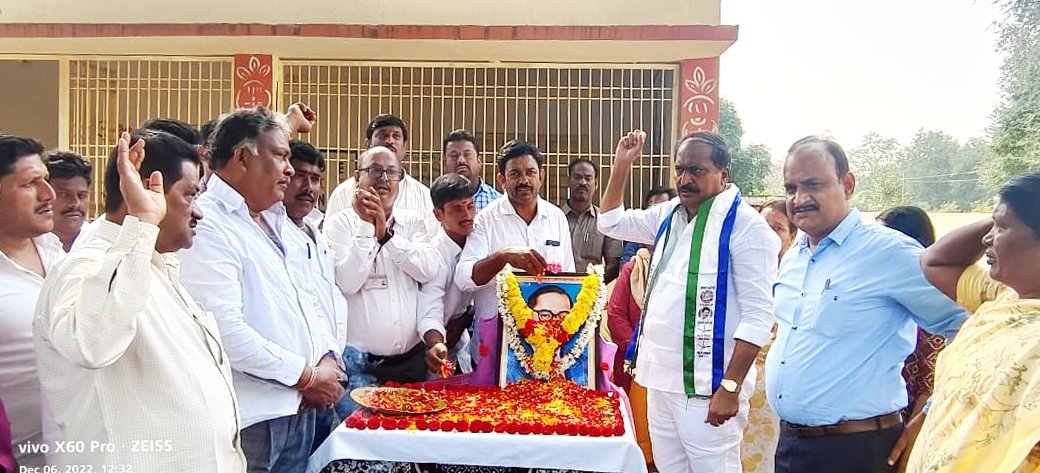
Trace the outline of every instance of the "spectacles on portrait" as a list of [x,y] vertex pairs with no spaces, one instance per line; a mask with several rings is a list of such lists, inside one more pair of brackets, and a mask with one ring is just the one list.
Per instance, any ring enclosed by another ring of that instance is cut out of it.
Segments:
[[553,312],[549,310],[544,310],[540,310],[534,311],[535,316],[536,320],[541,321],[546,321],[556,319],[562,319],[568,316],[570,312],[569,310],[565,310],[558,312]]

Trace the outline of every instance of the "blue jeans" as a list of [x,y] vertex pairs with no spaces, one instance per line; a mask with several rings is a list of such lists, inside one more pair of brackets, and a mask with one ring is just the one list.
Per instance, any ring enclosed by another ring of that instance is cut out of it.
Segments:
[[[315,409],[316,415],[316,420],[315,431],[311,451],[312,453],[317,450],[324,441],[328,438],[331,433],[338,425],[342,418],[337,416],[334,408],[320,408]],[[343,397],[350,397],[346,395]]]
[[316,413],[313,409],[290,416],[286,416],[257,423],[245,428],[241,432],[242,445],[246,458],[249,473],[298,473],[306,470],[315,431]]

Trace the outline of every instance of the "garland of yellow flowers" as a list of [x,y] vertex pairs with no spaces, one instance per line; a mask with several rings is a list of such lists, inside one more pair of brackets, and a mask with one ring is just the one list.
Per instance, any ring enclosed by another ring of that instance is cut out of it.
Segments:
[[[593,317],[592,324],[597,323],[605,301],[601,291],[602,281],[601,268],[596,267],[582,281],[582,285],[571,311],[560,324],[564,335],[551,336],[544,324],[533,324],[534,314],[522,296],[517,279],[508,267],[499,274],[499,288],[500,310],[511,347],[526,370],[538,379],[550,379],[556,351],[576,334]],[[533,356],[529,357],[523,347],[516,342],[518,332],[522,333],[524,340],[534,349]],[[579,343],[574,347],[576,351],[583,351],[589,340],[593,331],[586,330],[588,334],[583,333],[583,343]],[[577,356],[570,356],[569,365],[576,361]],[[558,376],[570,366],[556,370]]]

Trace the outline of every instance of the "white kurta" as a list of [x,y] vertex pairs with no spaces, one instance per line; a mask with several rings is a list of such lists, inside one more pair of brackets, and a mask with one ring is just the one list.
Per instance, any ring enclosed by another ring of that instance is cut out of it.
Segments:
[[[637,363],[636,381],[646,387],[673,393],[683,393],[683,333],[690,248],[696,219],[688,219],[683,208],[674,212],[671,234],[667,247],[662,242],[654,249],[653,266],[662,265],[656,285],[651,290],[645,311]],[[737,338],[762,347],[770,340],[775,319],[773,312],[772,295],[780,243],[778,238],[761,216],[748,205],[742,203],[738,209],[732,235],[728,277],[727,308],[723,367],[728,366]],[[680,203],[678,196],[670,202],[646,209],[625,210],[621,207],[600,213],[598,223],[601,232],[614,238],[652,244],[660,226]],[[753,365],[742,387],[749,391],[753,389],[756,372]]]
[[64,453],[51,450],[49,461],[55,465],[92,465],[95,471],[123,464],[135,471],[183,471],[244,472],[246,467],[238,436],[240,427],[229,359],[223,348],[213,315],[202,311],[179,282],[178,261],[172,254],[159,254],[153,251],[159,228],[128,216],[121,226],[105,220],[83,244],[51,272],[42,289],[34,326],[42,386],[58,427],[54,442],[83,442],[86,448],[66,448]]

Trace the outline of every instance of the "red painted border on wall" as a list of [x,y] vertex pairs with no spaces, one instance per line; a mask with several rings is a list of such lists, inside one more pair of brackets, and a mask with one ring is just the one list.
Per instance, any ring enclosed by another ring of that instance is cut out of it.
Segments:
[[578,41],[736,41],[739,27],[724,25],[639,25],[617,26],[484,26],[462,25],[367,25],[345,24],[281,24],[277,25],[208,23],[192,24],[118,24],[114,23],[96,24],[72,23],[0,23],[0,37],[11,38],[169,37],[184,36],[254,36],[277,37],[308,37],[419,40],[531,40]]

